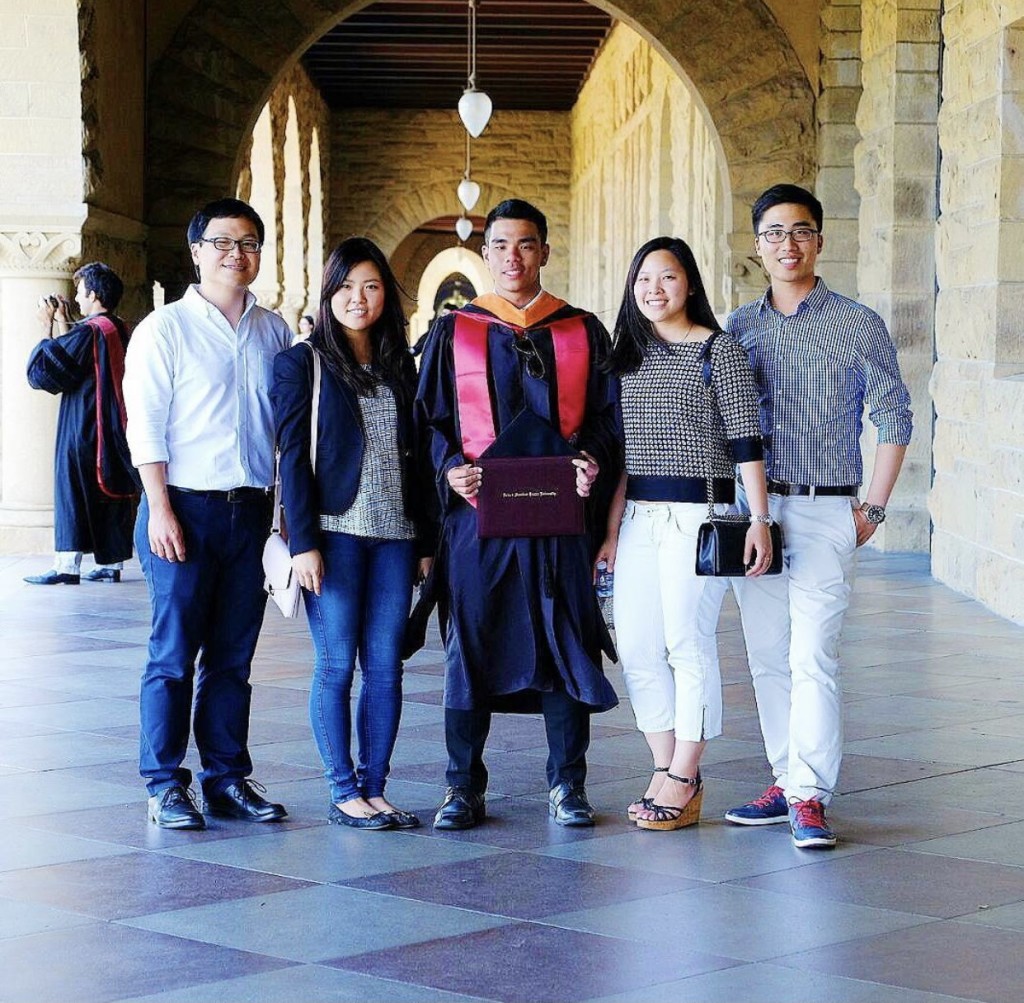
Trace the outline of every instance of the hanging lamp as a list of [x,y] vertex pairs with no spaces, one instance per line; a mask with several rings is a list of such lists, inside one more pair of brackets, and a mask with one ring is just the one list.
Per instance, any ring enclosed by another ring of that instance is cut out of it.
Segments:
[[468,133],[474,138],[478,138],[487,126],[492,112],[492,103],[490,97],[484,92],[476,89],[476,47],[477,43],[476,0],[468,0],[467,84],[464,92],[458,103],[459,115]]
[[471,179],[470,137],[467,131],[466,138],[466,164],[463,177],[457,187],[457,197],[467,212],[471,211],[477,203],[481,194],[479,184]]

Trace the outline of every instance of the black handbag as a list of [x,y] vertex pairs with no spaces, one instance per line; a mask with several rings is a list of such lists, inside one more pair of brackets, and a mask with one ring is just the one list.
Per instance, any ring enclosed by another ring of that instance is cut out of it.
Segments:
[[[713,480],[706,452],[702,449],[708,508],[708,518],[698,528],[695,570],[696,576],[729,577],[744,577],[748,568],[744,561],[746,537],[750,524],[749,516],[738,514],[719,515],[714,512]],[[709,441],[714,433],[711,416],[713,406],[711,348],[717,333],[712,333],[706,341],[701,356],[705,404],[705,442]],[[783,562],[783,546],[781,529],[776,522],[769,527],[772,545],[772,562],[765,574],[771,575],[781,573]]]

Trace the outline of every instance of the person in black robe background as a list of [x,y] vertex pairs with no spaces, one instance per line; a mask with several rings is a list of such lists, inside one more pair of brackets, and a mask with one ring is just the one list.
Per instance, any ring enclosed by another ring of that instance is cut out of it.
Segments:
[[[547,262],[546,221],[538,209],[520,200],[509,200],[492,209],[485,226],[483,254],[495,283],[495,293],[478,297],[462,312],[486,321],[487,374],[496,440],[487,455],[577,455],[577,492],[587,499],[587,536],[478,538],[476,513],[470,502],[479,490],[482,470],[463,453],[453,349],[458,312],[439,318],[424,342],[417,405],[417,420],[436,478],[443,518],[438,568],[446,649],[445,726],[448,753],[447,792],[433,823],[438,828],[471,828],[484,818],[487,771],[482,758],[492,711],[543,712],[549,745],[547,768],[550,814],[562,825],[593,825],[593,813],[584,788],[591,713],[613,708],[618,700],[601,667],[602,649],[615,656],[593,589],[592,565],[611,495],[621,470],[621,425],[616,382],[601,368],[608,351],[608,335],[596,317],[572,307],[541,289],[540,269]],[[585,329],[589,360],[581,425],[567,443],[560,433],[556,363],[551,324],[577,317]]]
[[71,326],[67,302],[52,296],[40,301],[39,318],[48,335],[32,350],[26,372],[31,387],[61,396],[56,435],[54,485],[55,568],[45,573],[24,578],[30,584],[79,584],[82,553],[93,553],[97,567],[85,575],[88,581],[120,582],[122,562],[131,557],[137,486],[125,436],[121,384],[124,353],[130,336],[122,320],[113,314],[122,296],[123,282],[109,266],[98,262],[85,265],[72,276],[77,285],[76,299],[84,319]]

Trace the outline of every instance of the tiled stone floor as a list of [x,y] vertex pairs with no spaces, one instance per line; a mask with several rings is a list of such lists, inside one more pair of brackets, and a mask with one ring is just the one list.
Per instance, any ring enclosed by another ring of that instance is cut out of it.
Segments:
[[[254,673],[253,750],[257,777],[292,814],[280,827],[214,821],[205,833],[162,832],[145,823],[145,791],[136,773],[138,680],[147,634],[148,600],[136,566],[122,584],[40,589],[21,584],[21,576],[45,568],[45,558],[0,559],[0,999],[6,1001],[383,1001],[476,1000],[676,1003],[680,1001],[935,1003],[952,1000],[1019,1001],[1024,997],[1024,631],[932,581],[920,557],[865,555],[845,636],[847,757],[832,818],[844,839],[833,853],[796,850],[783,826],[743,830],[722,821],[723,810],[754,795],[768,782],[735,613],[730,601],[720,635],[726,683],[726,734],[708,747],[703,823],[678,833],[643,832],[627,824],[622,808],[645,784],[647,757],[626,703],[595,721],[589,791],[601,814],[595,830],[563,831],[546,817],[543,724],[532,718],[496,717],[490,747],[491,786],[488,823],[467,833],[361,833],[324,824],[327,798],[305,715],[311,653],[303,622],[287,623],[269,609]],[[436,633],[407,668],[404,713],[390,792],[395,801],[428,819],[443,790],[442,659]]]

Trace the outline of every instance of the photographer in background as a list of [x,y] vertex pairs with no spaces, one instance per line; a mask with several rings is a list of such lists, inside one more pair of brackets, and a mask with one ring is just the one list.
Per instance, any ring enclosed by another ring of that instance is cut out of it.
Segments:
[[105,263],[88,263],[75,272],[76,298],[83,319],[74,324],[67,299],[54,295],[40,298],[37,316],[45,336],[29,357],[27,376],[31,387],[62,396],[58,418],[55,455],[55,568],[23,580],[36,585],[80,584],[82,553],[94,553],[97,566],[85,575],[87,581],[119,583],[123,561],[131,557],[134,516],[138,488],[125,437],[125,415],[122,391],[124,356],[129,337],[124,323],[112,313],[122,297],[123,282]]

